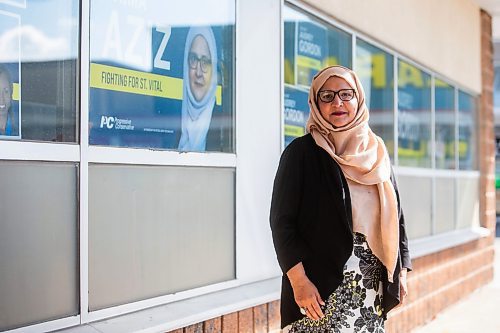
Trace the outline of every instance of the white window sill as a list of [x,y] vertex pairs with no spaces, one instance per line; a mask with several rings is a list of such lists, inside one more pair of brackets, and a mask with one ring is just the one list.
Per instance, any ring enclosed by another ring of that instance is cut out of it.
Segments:
[[273,301],[280,298],[281,276],[262,281],[256,282],[179,301],[104,320],[62,330],[57,332],[74,333],[113,333],[136,332],[144,333],[165,332],[183,327],[219,316]]
[[414,259],[447,249],[482,238],[489,236],[491,232],[489,229],[481,227],[475,227],[466,229],[458,230],[414,240],[409,240],[409,249],[411,258]]

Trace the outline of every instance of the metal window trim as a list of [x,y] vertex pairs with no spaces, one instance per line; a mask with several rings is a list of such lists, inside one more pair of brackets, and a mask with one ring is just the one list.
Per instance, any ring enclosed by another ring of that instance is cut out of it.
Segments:
[[47,321],[40,323],[26,326],[1,332],[5,333],[34,333],[55,331],[69,327],[79,325],[80,323],[80,315],[75,315],[77,316],[72,316],[54,320]]

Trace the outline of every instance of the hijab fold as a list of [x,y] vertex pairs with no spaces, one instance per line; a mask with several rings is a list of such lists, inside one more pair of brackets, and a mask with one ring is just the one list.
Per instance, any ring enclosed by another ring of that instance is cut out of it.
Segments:
[[[379,237],[371,237],[367,234],[367,240],[374,254],[381,260],[388,272],[389,281],[392,282],[398,256],[399,235],[398,211],[396,194],[390,178],[391,174],[391,163],[383,140],[372,132],[368,124],[369,112],[365,102],[365,94],[359,79],[354,71],[342,66],[332,66],[324,69],[314,76],[309,93],[309,99],[310,115],[306,126],[307,132],[311,133],[317,145],[321,147],[338,163],[346,178],[363,185],[376,185],[380,203],[380,224],[376,229],[380,230]],[[351,122],[341,127],[334,127],[322,116],[317,104],[317,96],[319,91],[328,79],[334,76],[344,79],[355,91],[358,104],[356,115]],[[375,212],[366,211],[356,212],[360,219],[360,223],[371,220],[369,217]]]

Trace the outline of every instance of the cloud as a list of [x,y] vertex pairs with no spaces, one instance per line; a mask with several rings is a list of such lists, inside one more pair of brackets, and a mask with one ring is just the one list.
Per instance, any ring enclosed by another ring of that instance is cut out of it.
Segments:
[[21,61],[42,61],[66,59],[70,57],[70,42],[62,37],[58,37],[52,38],[33,26],[28,25],[20,27],[17,27],[6,31],[0,35],[0,62],[16,62],[19,58],[19,39],[21,42]]

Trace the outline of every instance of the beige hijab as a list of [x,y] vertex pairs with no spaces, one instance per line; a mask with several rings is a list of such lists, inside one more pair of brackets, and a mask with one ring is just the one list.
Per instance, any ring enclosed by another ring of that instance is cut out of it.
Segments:
[[[310,115],[307,124],[307,130],[313,137],[317,145],[323,148],[340,166],[345,176],[349,179],[360,184],[377,186],[380,202],[380,234],[378,239],[366,238],[374,253],[387,268],[389,280],[392,282],[398,254],[399,236],[397,200],[394,188],[390,179],[391,169],[390,160],[383,140],[372,132],[368,124],[369,112],[365,102],[365,95],[359,79],[353,71],[341,66],[332,66],[324,69],[314,76],[309,94]],[[342,127],[334,128],[328,121],[323,118],[317,105],[317,94],[326,81],[332,76],[336,76],[345,80],[355,90],[358,103],[358,107],[356,115],[352,122]],[[374,213],[370,211],[356,212],[362,222],[369,221],[369,216]]]

